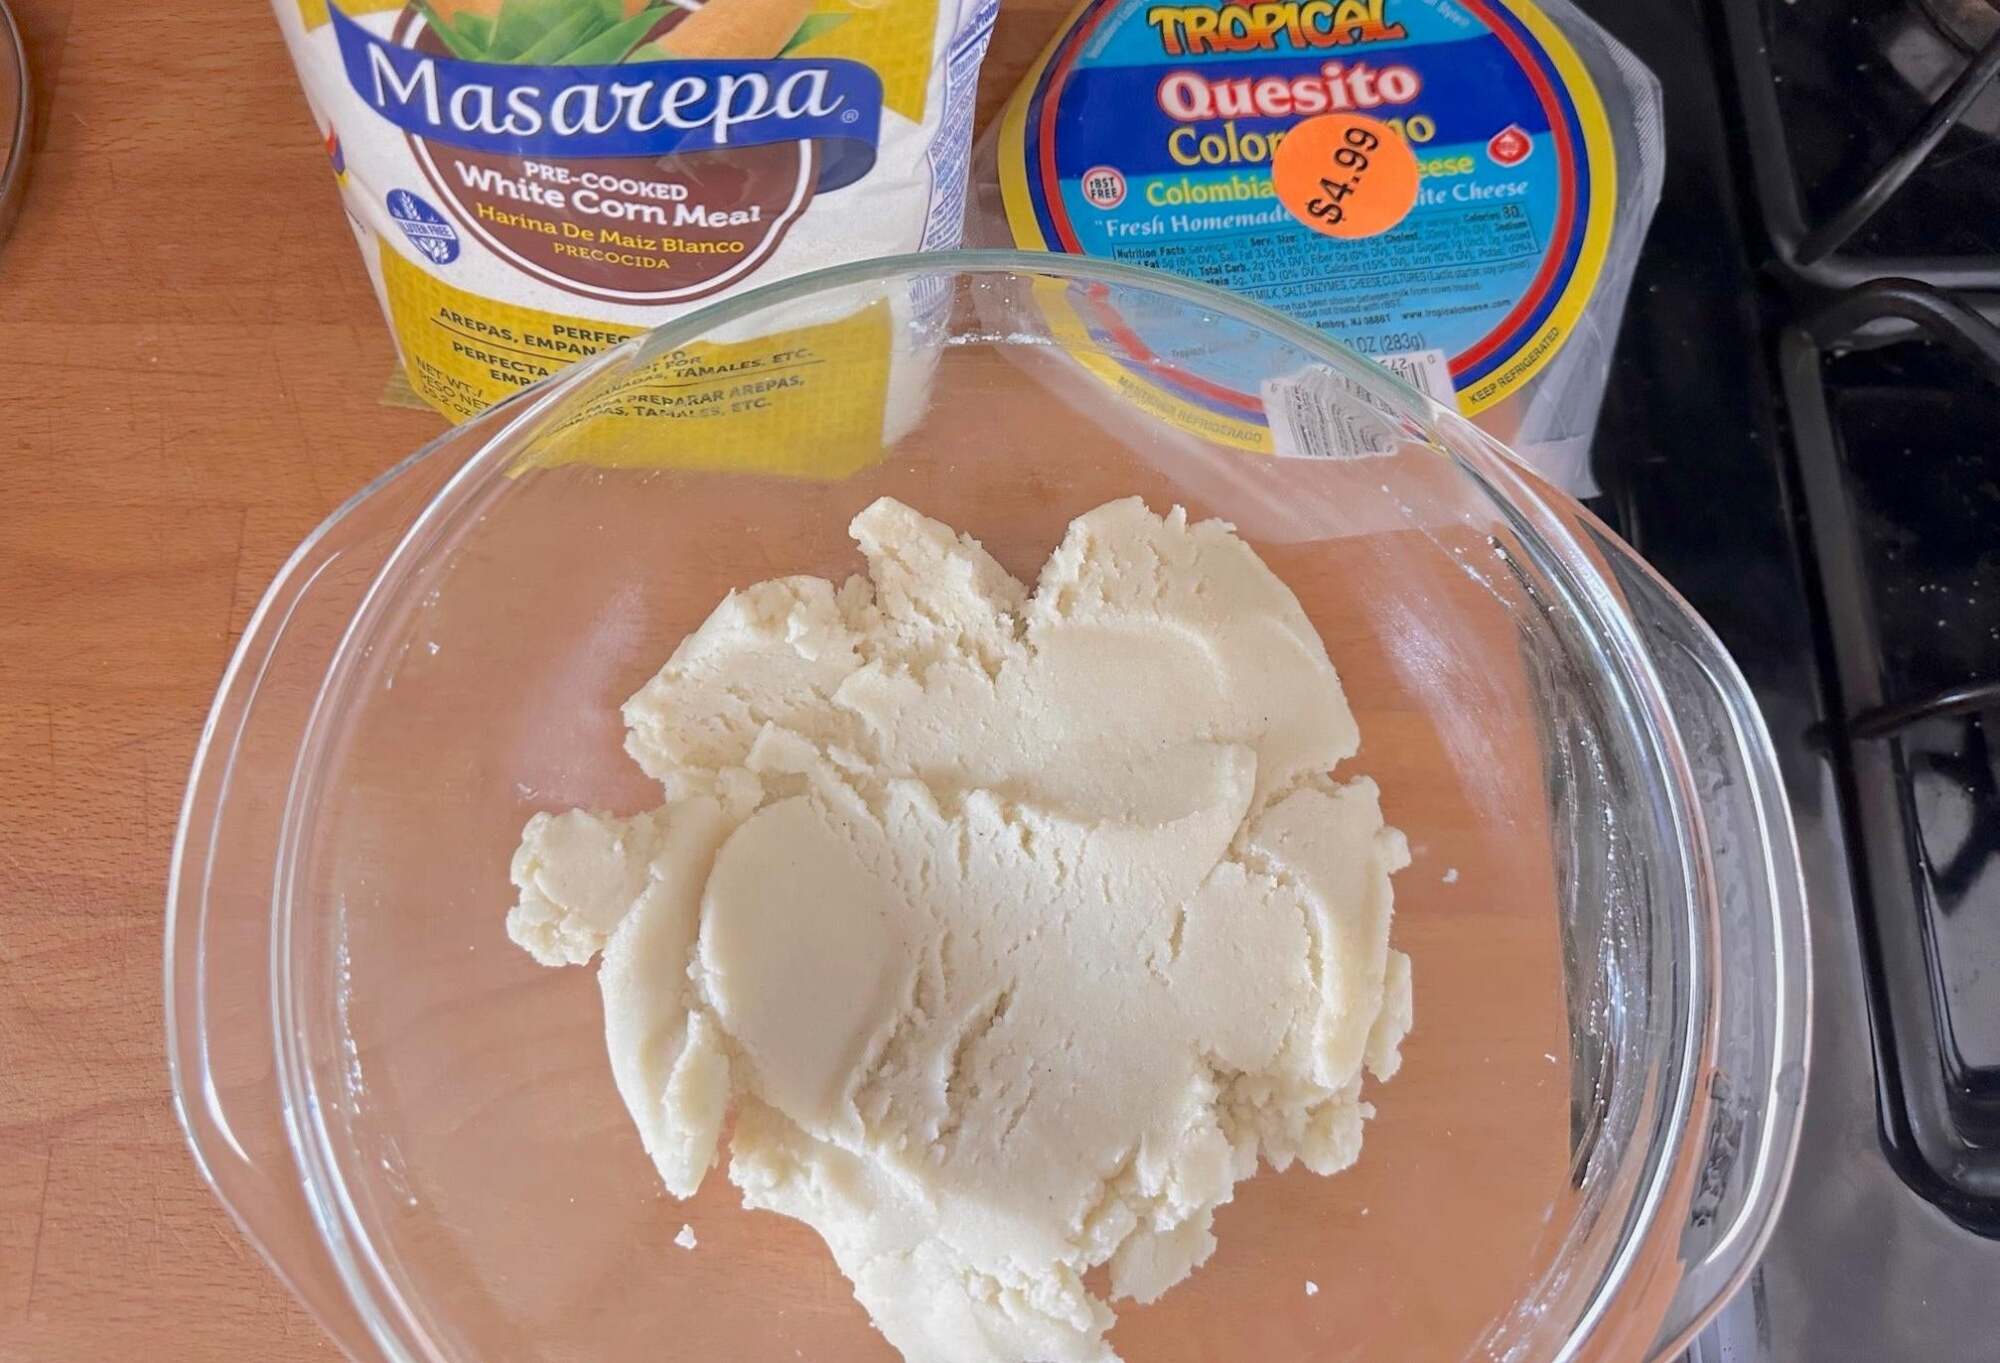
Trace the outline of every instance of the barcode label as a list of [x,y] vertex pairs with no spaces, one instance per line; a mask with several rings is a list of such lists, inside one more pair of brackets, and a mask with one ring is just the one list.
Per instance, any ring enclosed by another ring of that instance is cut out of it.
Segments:
[[[1400,440],[1397,427],[1409,418],[1365,384],[1351,380],[1329,366],[1313,365],[1285,377],[1265,381],[1259,390],[1277,456],[1286,458],[1343,459],[1375,457],[1393,453]],[[1390,354],[1376,361],[1436,402],[1455,410],[1457,405],[1446,356],[1438,349]]]
[[1457,405],[1454,387],[1445,353],[1437,348],[1379,356],[1377,362],[1422,393],[1450,409],[1456,410]]
[[1365,389],[1329,367],[1315,364],[1283,378],[1267,379],[1259,391],[1277,455],[1282,458],[1343,459],[1374,457],[1392,453],[1397,439],[1374,407]]

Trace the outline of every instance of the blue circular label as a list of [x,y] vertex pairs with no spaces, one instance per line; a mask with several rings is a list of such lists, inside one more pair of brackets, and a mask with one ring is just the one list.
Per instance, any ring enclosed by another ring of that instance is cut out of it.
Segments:
[[393,189],[386,197],[387,210],[414,246],[434,264],[448,264],[460,254],[460,239],[455,229],[434,206],[417,194],[404,189]]
[[[1594,85],[1563,33],[1528,0],[1314,0],[1292,5],[1249,0],[1093,0],[1061,32],[1002,116],[1001,180],[1007,220],[1017,244],[1140,264],[1195,278],[1269,305],[1373,358],[1409,362],[1449,376],[1463,410],[1477,413],[1528,381],[1572,332],[1601,271],[1616,199],[1609,132]],[[1375,235],[1337,240],[1303,225],[1280,200],[1270,171],[1275,150],[1296,124],[1327,113],[1367,115],[1405,140],[1418,161],[1419,191],[1410,213]],[[1246,372],[1239,383],[1189,399],[1207,407],[1257,409],[1256,374]]]

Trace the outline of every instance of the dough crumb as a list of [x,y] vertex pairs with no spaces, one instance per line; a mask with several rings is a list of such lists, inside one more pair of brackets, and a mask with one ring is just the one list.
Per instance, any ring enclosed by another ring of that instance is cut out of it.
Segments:
[[690,1198],[722,1158],[745,1206],[795,1217],[817,1230],[879,1330],[909,1363],[1114,1363],[1111,1300],[1154,1301],[1211,1257],[1215,1212],[1260,1165],[1332,1175],[1357,1161],[1373,1106],[1363,1088],[1394,1075],[1413,1016],[1410,959],[1390,947],[1391,877],[1411,859],[1368,777],[1337,771],[1361,741],[1334,665],[1296,597],[1225,523],[1154,514],[1136,498],[1103,505],[1074,521],[1029,590],[970,537],[884,498],[851,523],[868,571],[841,584],[810,577],[775,578],[729,594],[624,706],[628,752],[667,797],[650,813],[543,812],[528,820],[514,863],[509,935],[541,963],[599,965],[611,1072],[666,1191]]

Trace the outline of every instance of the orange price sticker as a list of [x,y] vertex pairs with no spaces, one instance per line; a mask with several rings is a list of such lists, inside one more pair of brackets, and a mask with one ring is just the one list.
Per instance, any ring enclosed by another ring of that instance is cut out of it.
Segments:
[[1381,120],[1348,113],[1329,113],[1302,121],[1285,134],[1272,156],[1272,176],[1278,199],[1294,217],[1318,231],[1341,240],[1366,238],[1394,228],[1409,212],[1417,200],[1419,177],[1417,157],[1403,138]]

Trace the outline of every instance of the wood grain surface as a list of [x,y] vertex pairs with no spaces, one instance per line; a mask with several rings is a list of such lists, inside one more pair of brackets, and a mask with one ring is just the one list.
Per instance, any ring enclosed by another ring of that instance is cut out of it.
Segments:
[[[333,1358],[336,1352],[249,1249],[196,1174],[170,1108],[161,1034],[160,959],[164,879],[180,794],[203,716],[229,653],[270,576],[302,536],[361,483],[442,429],[439,417],[379,405],[392,350],[269,8],[258,0],[11,0],[27,39],[40,125],[23,216],[0,250],[0,1022],[0,1360],[283,1360]],[[981,113],[990,115],[1068,6],[1066,0],[1006,0],[986,70]]]
[[[28,37],[40,128],[25,211],[0,253],[0,1239],[0,1360],[332,1360],[338,1353],[247,1245],[197,1175],[170,1106],[162,1038],[161,941],[164,882],[178,805],[202,719],[231,651],[271,576],[299,540],[354,489],[443,429],[435,415],[380,403],[393,353],[277,30],[262,0],[11,0]],[[1543,882],[1512,867],[1504,822],[1478,816],[1454,780],[1481,767],[1443,749],[1419,715],[1358,702],[1391,821],[1435,833],[1398,893],[1400,942],[1418,959],[1422,1021],[1423,1036],[1380,1119],[1380,1153],[1344,1180],[1258,1179],[1229,1210],[1223,1251],[1200,1283],[1130,1322],[1117,1337],[1131,1357],[1278,1358],[1309,1337],[1319,1358],[1454,1357],[1542,1254],[1529,1213],[1565,1196],[1562,1021]],[[1357,696],[1395,694],[1392,660],[1339,607],[1379,561],[1300,550],[1271,559],[1306,601]],[[382,992],[382,1015],[355,1021],[372,1074],[463,1074],[438,1034],[397,1024],[423,991]],[[982,120],[1002,101],[1071,0],[1005,0],[983,84]],[[733,1192],[714,1179],[701,1209],[705,1258],[669,1285],[699,1321],[744,1270],[731,1242]],[[603,1197],[627,1203],[646,1172],[592,1047],[587,1089],[601,1101]],[[826,1315],[801,1314],[814,1339],[852,1338],[825,1360],[887,1356],[842,1290],[793,1272]],[[642,1254],[622,1267],[570,1263],[578,1313],[602,1318],[608,1283],[659,1304],[663,1285]],[[1267,1233],[1303,1203],[1321,1209],[1329,1262],[1308,1323],[1298,1249]],[[1370,1297],[1379,1278],[1338,1266],[1364,1224],[1382,1261],[1436,1266],[1397,1295],[1401,1317]],[[889,471],[881,485],[983,534],[981,491],[973,483],[902,486]],[[993,546],[1011,568],[1030,572],[1074,508],[1047,506]],[[690,626],[724,586],[766,575],[771,565],[717,560],[709,583],[664,638]],[[1167,490],[1108,448],[1094,463],[1104,496]],[[585,975],[535,994],[585,1030],[597,1025]],[[824,1277],[828,1261],[802,1228],[764,1224],[759,1244],[781,1235]],[[802,554],[846,515],[814,517],[784,541]],[[1600,1356],[1632,1358],[1658,1318],[1656,1299],[1633,1332]],[[537,1119],[534,1105],[499,1124],[509,1159]],[[1468,885],[1493,886],[1476,921],[1452,883],[1462,865]],[[481,1157],[456,1130],[432,1167]],[[533,969],[508,955],[498,984],[516,990]],[[383,943],[384,959],[403,960],[438,941]],[[647,1213],[663,1247],[683,1213]],[[1525,732],[1500,745],[1526,761],[1535,747]],[[1434,584],[1440,600],[1467,584],[1455,571]],[[695,480],[680,509],[702,521]],[[749,1357],[717,1346],[693,1357]],[[439,937],[461,963],[465,940]]]

